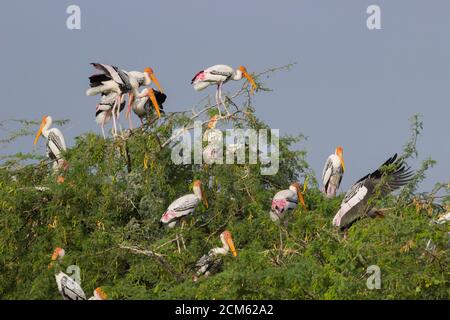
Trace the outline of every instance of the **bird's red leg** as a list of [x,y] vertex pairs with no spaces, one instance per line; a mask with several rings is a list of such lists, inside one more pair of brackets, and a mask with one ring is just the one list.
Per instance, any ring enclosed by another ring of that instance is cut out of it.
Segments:
[[216,104],[218,109],[219,117],[221,117],[220,105],[219,96],[219,84],[217,85],[216,94]]
[[113,132],[114,130],[113,134],[114,136],[117,135],[117,131],[116,118],[115,109],[118,101],[116,96],[116,99],[114,105],[112,109],[113,126]]
[[128,96],[128,106],[126,114],[127,119],[128,117],[129,123],[129,128],[132,129],[133,129],[131,118],[131,109],[132,105],[134,102],[134,97],[133,93],[129,93]]

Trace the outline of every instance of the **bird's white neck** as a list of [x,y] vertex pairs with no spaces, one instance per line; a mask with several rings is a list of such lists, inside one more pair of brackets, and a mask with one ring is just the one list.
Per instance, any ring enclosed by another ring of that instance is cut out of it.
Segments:
[[201,201],[203,197],[201,188],[198,186],[194,186],[193,189],[194,195],[200,199]]
[[49,129],[52,124],[52,121],[51,120],[47,120],[45,125],[44,126],[42,130],[42,135],[46,138],[48,138],[49,132],[50,130]]
[[237,81],[242,79],[243,78],[243,74],[241,70],[237,69],[238,70],[235,70],[231,78],[232,78],[232,79]]
[[221,235],[221,240],[224,246],[211,249],[211,252],[215,255],[226,255],[230,250],[230,249],[227,243],[223,237]]

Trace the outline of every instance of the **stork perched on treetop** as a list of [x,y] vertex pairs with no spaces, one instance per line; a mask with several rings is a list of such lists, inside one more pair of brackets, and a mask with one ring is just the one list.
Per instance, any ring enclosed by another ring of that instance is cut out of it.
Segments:
[[298,182],[295,182],[290,185],[288,189],[280,191],[273,196],[272,204],[270,212],[270,216],[272,221],[276,221],[283,220],[286,213],[292,211],[297,208],[299,201],[301,204],[305,211],[307,209],[303,194],[306,190],[306,181],[303,187],[303,192],[302,188]]
[[226,107],[222,98],[222,85],[230,80],[234,80],[236,81],[240,80],[244,77],[248,80],[251,85],[251,89],[250,93],[252,94],[257,87],[255,81],[247,71],[245,67],[241,66],[236,69],[226,65],[222,65],[218,64],[208,68],[201,71],[197,73],[191,81],[191,83],[196,91],[200,91],[211,85],[217,85],[216,96],[216,102],[219,113],[221,117],[220,104],[222,104],[229,115],[229,113]]
[[[44,116],[41,123],[40,127],[35,137],[34,144],[35,146],[41,134],[47,139],[46,145],[47,149],[47,155],[52,162],[53,170],[56,171],[60,169],[67,169],[67,162],[63,159],[62,154],[63,151],[66,151],[66,145],[64,137],[61,131],[57,128],[50,128],[52,124],[52,118],[49,116]],[[64,181],[61,175],[58,179],[58,181]]]
[[220,234],[220,239],[223,245],[222,247],[213,248],[206,254],[200,258],[196,265],[198,269],[194,277],[193,281],[198,281],[199,277],[203,275],[206,277],[210,276],[212,274],[217,272],[222,262],[220,256],[226,255],[231,250],[233,256],[236,257],[237,253],[232,237],[231,233],[229,231],[225,231]]
[[373,216],[378,214],[371,210],[369,200],[373,195],[384,196],[408,183],[412,178],[414,172],[407,167],[403,158],[397,158],[397,153],[384,163],[376,170],[357,181],[349,190],[346,194],[342,202],[339,210],[333,220],[333,225],[342,229],[346,229],[354,222],[358,219],[366,215]]
[[[200,180],[194,180],[193,193],[185,195],[177,199],[170,204],[166,211],[162,216],[160,220],[160,226],[165,225],[172,229],[178,222],[188,216],[194,213],[195,209],[197,208],[201,201],[203,201],[205,208],[208,208],[208,203]],[[178,234],[177,239],[178,248],[180,248],[178,240]],[[182,237],[181,238],[184,246],[184,241]],[[183,229],[183,223],[182,226]]]
[[329,199],[335,196],[338,189],[342,180],[343,175],[345,170],[345,165],[343,157],[343,148],[340,146],[335,149],[335,154],[331,154],[328,158],[323,169],[322,176],[322,180],[324,188],[323,191]]
[[49,266],[51,269],[56,262],[55,271],[56,269],[55,277],[58,289],[64,300],[87,300],[84,292],[80,285],[65,273],[61,271],[60,263],[65,255],[65,250],[59,247],[57,247],[54,251],[51,258],[52,262]]
[[152,113],[152,109],[154,109],[158,118],[160,118],[162,112],[164,114],[163,108],[163,104],[167,97],[164,93],[154,90],[151,88],[144,88],[138,96],[133,105],[132,109],[136,115],[140,118],[141,124],[143,123],[143,119]]

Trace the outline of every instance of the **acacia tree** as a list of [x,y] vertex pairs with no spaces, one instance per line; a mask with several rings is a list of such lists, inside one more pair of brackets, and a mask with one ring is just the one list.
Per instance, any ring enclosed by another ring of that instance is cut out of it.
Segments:
[[[179,113],[169,113],[158,121],[151,116],[143,127],[127,132],[122,138],[105,140],[95,133],[87,133],[76,138],[75,143],[64,155],[69,164],[64,183],[56,183],[47,160],[32,154],[21,154],[5,157],[0,172],[0,296],[4,299],[60,299],[52,272],[47,267],[52,249],[57,246],[64,247],[67,253],[63,266],[78,265],[81,271],[81,284],[87,293],[99,285],[114,299],[392,299],[396,298],[435,299],[448,298],[448,226],[430,224],[430,220],[449,208],[448,184],[438,184],[430,193],[414,194],[417,185],[424,177],[431,160],[425,162],[412,183],[398,196],[390,195],[374,202],[377,206],[386,208],[385,219],[364,219],[353,224],[346,239],[330,224],[343,196],[327,200],[320,192],[314,174],[305,160],[306,152],[295,150],[292,145],[305,139],[302,135],[296,137],[286,136],[280,138],[280,167],[276,175],[266,176],[260,174],[262,164],[202,165],[189,164],[175,165],[171,159],[172,132],[176,128],[192,129],[194,120],[207,121],[217,107],[204,100],[198,106]],[[203,180],[210,207],[199,206],[182,231],[187,249],[178,252],[175,235],[181,230],[160,228],[159,219],[172,200],[188,192],[193,179]],[[294,181],[307,179],[310,184],[305,196],[308,210],[298,208],[291,215],[280,239],[279,226],[271,221],[268,214],[273,195]],[[219,235],[225,228],[232,232],[239,253],[237,257],[224,256],[221,272],[198,282],[192,282],[196,261],[212,247],[220,245]],[[226,100],[232,116],[220,121],[222,127],[262,129],[268,126],[256,118],[249,88],[244,84],[237,92],[227,95]],[[382,286],[380,290],[369,290],[366,286],[366,270],[369,265],[378,265],[382,273]],[[405,149],[405,157],[416,155],[415,142],[422,128],[419,118],[415,118],[412,140]],[[33,122],[22,122],[24,128],[4,139],[2,143],[13,142],[18,136],[27,135]],[[259,91],[270,91],[260,80],[281,68],[289,70],[290,66],[271,69],[256,76]],[[433,250],[426,250],[426,242],[431,239],[435,246]]]

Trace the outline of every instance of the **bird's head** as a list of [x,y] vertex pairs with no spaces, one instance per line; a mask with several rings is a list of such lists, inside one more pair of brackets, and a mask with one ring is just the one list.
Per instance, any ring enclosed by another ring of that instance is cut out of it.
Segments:
[[44,116],[42,119],[42,121],[39,129],[37,133],[34,141],[34,145],[36,144],[38,140],[41,135],[44,128],[47,124],[51,123],[51,117],[49,116]]
[[345,171],[345,165],[343,157],[343,150],[342,146],[338,146],[336,149],[335,153],[339,158],[340,159],[343,171]]
[[208,209],[208,202],[206,198],[206,195],[203,188],[202,183],[200,180],[195,180],[194,183],[194,192],[196,188],[199,192],[200,192],[203,203],[206,209],[207,207]]
[[248,80],[251,85],[251,93],[252,95],[254,91],[257,87],[257,86],[254,80],[251,76],[247,71],[247,69],[243,66],[241,66],[237,69],[242,73],[243,77],[244,77]]
[[208,125],[208,129],[214,129],[216,126],[218,119],[218,115],[215,115],[211,117],[209,122]]
[[57,247],[54,251],[51,257],[51,260],[54,261],[59,260],[63,258],[65,254],[65,250],[63,248]]
[[[160,85],[158,80],[155,75],[153,69],[149,67],[148,67],[144,69],[144,73],[146,73],[149,79],[153,82],[154,82],[160,92],[164,92],[163,91]],[[146,85],[149,85],[151,83],[146,83]]]
[[101,287],[99,287],[94,290],[94,296],[99,300],[107,300],[108,298],[107,294],[103,291]]
[[51,257],[51,261],[48,266],[49,269],[53,268],[54,264],[59,262],[64,257],[65,253],[64,249],[57,247],[54,251]]
[[306,204],[305,202],[303,193],[306,191],[306,181],[303,187],[303,191],[301,185],[300,186],[299,182],[293,182],[290,186],[291,189],[295,189],[293,191],[297,193],[298,200],[301,204],[304,209],[306,210]]
[[227,230],[226,230],[220,234],[221,240],[231,251],[233,256],[237,257],[237,252],[233,241],[231,233]]

